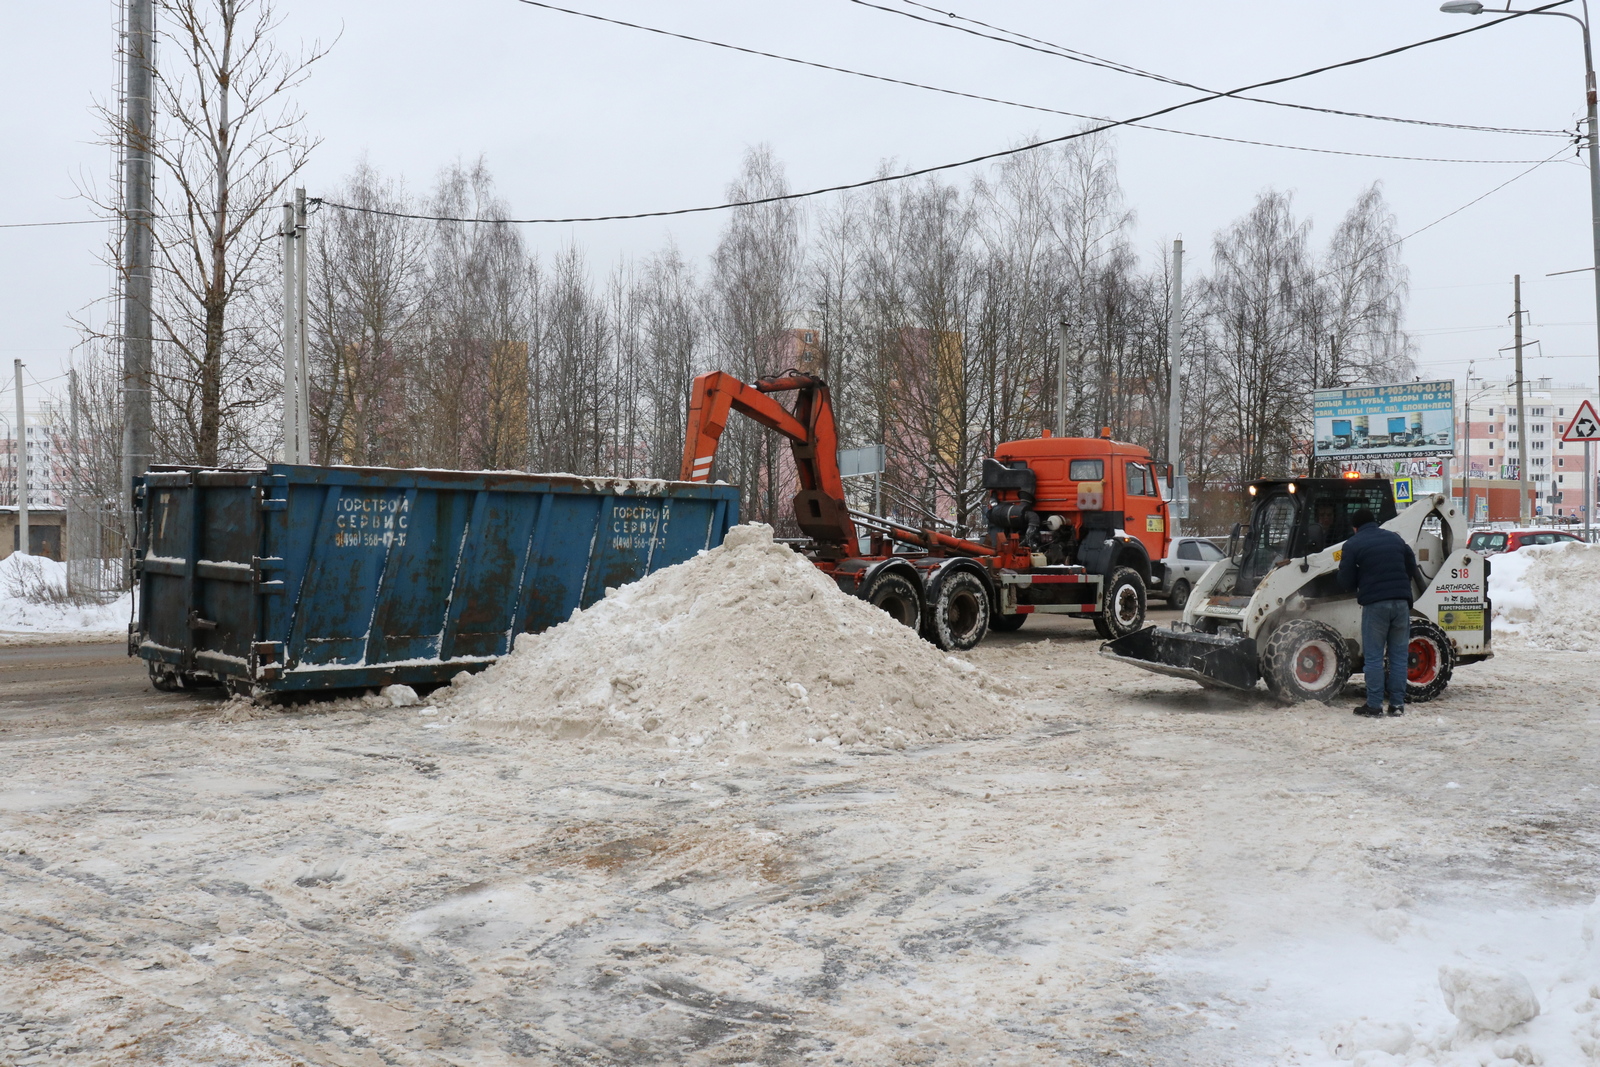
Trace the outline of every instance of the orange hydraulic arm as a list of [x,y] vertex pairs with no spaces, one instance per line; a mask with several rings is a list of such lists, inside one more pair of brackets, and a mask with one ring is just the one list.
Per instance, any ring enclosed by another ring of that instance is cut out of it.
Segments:
[[[794,499],[795,514],[802,532],[816,543],[825,559],[851,558],[859,555],[857,532],[847,507],[837,457],[838,441],[828,386],[822,379],[793,370],[746,383],[724,372],[709,372],[694,379],[680,479],[707,482],[719,440],[733,409],[790,439],[800,488]],[[769,394],[794,391],[797,398],[792,413]]]

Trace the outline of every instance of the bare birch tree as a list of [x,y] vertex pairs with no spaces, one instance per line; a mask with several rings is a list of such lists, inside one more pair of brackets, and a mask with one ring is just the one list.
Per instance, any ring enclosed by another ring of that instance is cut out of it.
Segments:
[[[155,0],[160,43],[154,74],[157,126],[149,146],[156,168],[153,228],[154,428],[157,455],[167,460],[214,464],[264,456],[272,442],[258,410],[279,392],[276,272],[272,252],[279,202],[315,144],[291,95],[326,51],[315,44],[294,56],[279,48],[274,37],[281,23],[270,0]],[[135,135],[112,109],[101,108],[100,116],[117,144]]]
[[[796,309],[803,261],[799,210],[791,203],[781,202],[734,209],[713,257],[707,296],[709,322],[715,350],[726,369],[747,380],[785,369],[791,353],[788,335]],[[788,452],[787,443],[745,420],[730,425],[719,450],[720,477],[745,486],[747,510],[751,517],[789,527],[788,490],[793,483],[779,462]],[[730,200],[748,200],[788,192],[783,169],[767,145],[748,151],[738,179],[727,189]]]
[[[324,262],[323,382],[358,381],[373,395],[384,395],[384,373],[360,360],[388,349],[404,369],[406,416],[380,434],[365,430],[365,454],[447,465],[529,465],[537,469],[671,477],[678,468],[691,376],[715,368],[752,380],[803,361],[822,370],[833,387],[843,445],[883,442],[889,450],[885,508],[903,518],[982,526],[981,461],[999,442],[1034,436],[1055,421],[1059,322],[1071,322],[1065,411],[1069,433],[1111,433],[1166,456],[1170,268],[1164,246],[1140,264],[1109,139],[1089,136],[1046,151],[1011,158],[965,186],[935,179],[883,185],[830,203],[807,242],[800,210],[785,202],[733,210],[702,277],[672,248],[612,266],[599,283],[580,247],[571,244],[543,263],[531,261],[510,224],[441,222],[417,229],[389,219],[344,230],[325,223],[324,254],[363,262]],[[1213,240],[1211,268],[1192,272],[1185,316],[1182,445],[1205,528],[1226,528],[1242,481],[1305,469],[1311,395],[1315,386],[1395,379],[1410,367],[1402,321],[1406,287],[1392,215],[1375,186],[1361,195],[1318,255],[1289,195],[1269,190]],[[747,420],[733,420],[724,436],[715,475],[744,487],[746,515],[789,527],[793,473],[786,442]],[[504,216],[483,164],[447,170],[433,204],[443,215]],[[749,152],[729,196],[748,200],[786,190],[781,164],[764,148]],[[329,454],[354,456],[361,400],[326,387]],[[392,208],[405,200],[396,187],[359,170],[345,196]]]
[[[425,335],[416,364],[418,399],[429,413],[425,451],[430,464],[498,469],[523,468],[528,462],[530,391],[528,333],[530,324],[533,275],[520,232],[507,222],[492,221],[465,223],[444,222],[434,225],[426,284]],[[446,216],[495,219],[506,216],[486,165],[481,159],[469,168],[458,164],[444,171],[433,199],[435,213]]]
[[377,212],[409,212],[413,206],[399,183],[384,178],[363,161],[348,178],[336,199],[372,211],[331,211],[320,213],[312,230],[314,239],[308,297],[313,368],[312,417],[316,458],[323,462],[405,464],[414,455],[408,432],[407,376],[412,333],[423,312],[423,281],[429,238],[423,223]]

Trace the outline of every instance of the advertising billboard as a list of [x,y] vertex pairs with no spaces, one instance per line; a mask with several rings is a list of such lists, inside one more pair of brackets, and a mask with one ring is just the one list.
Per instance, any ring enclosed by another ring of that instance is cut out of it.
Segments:
[[1448,456],[1454,452],[1454,381],[1435,381],[1322,390],[1314,393],[1314,455],[1334,459]]

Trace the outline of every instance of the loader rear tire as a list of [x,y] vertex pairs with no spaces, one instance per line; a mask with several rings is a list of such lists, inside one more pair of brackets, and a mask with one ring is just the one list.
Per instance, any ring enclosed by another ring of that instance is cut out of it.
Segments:
[[1353,671],[1346,641],[1332,627],[1307,619],[1294,619],[1283,624],[1273,631],[1262,654],[1262,674],[1269,688],[1279,699],[1289,702],[1316,700],[1326,703],[1339,696]]
[[982,580],[970,571],[963,570],[948,574],[938,586],[926,625],[927,635],[941,650],[960,652],[969,650],[977,645],[987,633],[990,625],[990,598]]
[[879,575],[867,590],[864,599],[874,606],[883,610],[901,624],[920,632],[922,624],[922,595],[916,584],[904,575],[892,572]]
[[1440,695],[1448,685],[1453,672],[1455,657],[1446,633],[1432,621],[1414,616],[1410,621],[1406,699],[1408,704],[1431,701]]
[[1103,610],[1093,616],[1095,629],[1103,639],[1112,640],[1125,636],[1142,628],[1145,622],[1146,604],[1146,590],[1143,580],[1137,571],[1121,566],[1113,571],[1107,583],[1103,604]]

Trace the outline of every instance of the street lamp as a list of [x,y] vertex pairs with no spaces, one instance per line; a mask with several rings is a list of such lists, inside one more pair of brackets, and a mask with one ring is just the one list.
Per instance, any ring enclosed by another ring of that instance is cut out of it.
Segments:
[[[1600,353],[1600,122],[1597,118],[1597,91],[1586,0],[1581,0],[1583,17],[1566,12],[1547,10],[1517,10],[1511,8],[1508,0],[1505,7],[1489,12],[1494,14],[1545,15],[1565,17],[1579,24],[1583,35],[1586,87],[1587,150],[1589,167],[1597,338],[1597,353]],[[1585,536],[1587,540],[1595,513],[1595,478],[1591,461],[1591,444],[1585,441]],[[1446,13],[1477,15],[1485,12],[1484,5],[1476,0],[1447,0],[1439,9]],[[1597,391],[1600,391],[1600,375],[1597,375]]]

